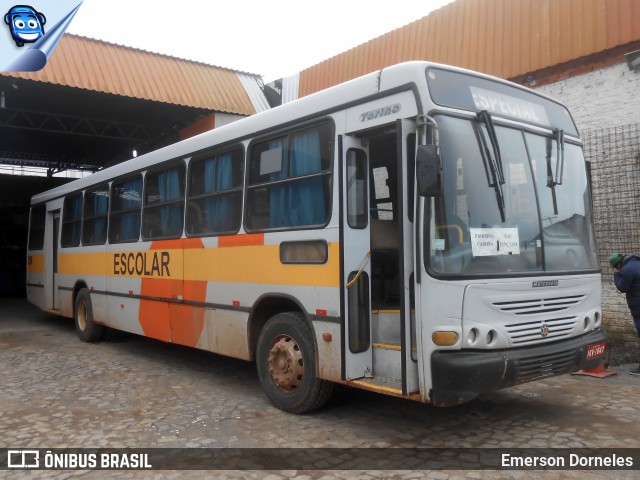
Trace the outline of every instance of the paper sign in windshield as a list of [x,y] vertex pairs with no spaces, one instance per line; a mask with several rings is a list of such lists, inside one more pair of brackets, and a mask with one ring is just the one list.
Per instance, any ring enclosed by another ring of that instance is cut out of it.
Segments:
[[515,255],[520,253],[518,228],[471,228],[470,231],[473,256]]

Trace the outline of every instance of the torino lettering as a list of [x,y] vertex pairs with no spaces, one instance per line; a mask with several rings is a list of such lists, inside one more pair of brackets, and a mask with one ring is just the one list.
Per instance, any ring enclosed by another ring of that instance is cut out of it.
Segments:
[[170,258],[170,252],[165,252],[154,251],[152,252],[123,252],[115,253],[113,259],[113,271],[114,275],[145,276],[152,276],[169,277],[171,276],[169,268]]
[[381,117],[386,116],[397,113],[401,110],[401,104],[394,104],[360,114],[360,121],[363,122],[375,119]]

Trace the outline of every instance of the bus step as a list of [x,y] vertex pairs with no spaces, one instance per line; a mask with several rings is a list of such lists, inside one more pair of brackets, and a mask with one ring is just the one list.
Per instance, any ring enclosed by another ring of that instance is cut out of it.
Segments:
[[401,365],[402,353],[401,348],[399,344],[394,344],[372,343],[373,351],[373,371],[376,377],[380,377],[386,379],[398,379],[397,382],[402,376],[402,369]]
[[398,379],[376,376],[377,377],[362,379],[351,380],[349,383],[365,389],[397,396],[402,396],[402,382]]
[[374,343],[387,344],[400,344],[401,339],[400,312],[399,310],[375,310],[371,312],[372,332],[372,339]]

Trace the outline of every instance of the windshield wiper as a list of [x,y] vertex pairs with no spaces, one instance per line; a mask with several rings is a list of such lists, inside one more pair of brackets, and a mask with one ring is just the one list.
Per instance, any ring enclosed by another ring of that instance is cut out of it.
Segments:
[[565,159],[564,152],[564,131],[560,129],[556,129],[554,132],[556,137],[557,147],[557,155],[556,172],[556,176],[554,180],[556,185],[562,185],[563,174],[564,168]]
[[494,125],[491,115],[488,111],[484,110],[477,113],[477,118],[480,123],[485,126],[489,143],[491,144],[491,150],[487,143],[487,139],[482,131],[476,131],[479,142],[481,154],[487,175],[489,187],[495,188],[494,189],[502,223],[505,223],[505,209],[504,194],[501,186],[505,183],[501,156]]
[[552,139],[548,137],[546,143],[547,184],[547,187],[551,189],[554,215],[558,215],[558,210],[555,186],[562,185],[562,180],[564,168],[564,132],[560,129],[555,129],[554,133],[557,144],[556,173],[555,171],[555,178],[551,164],[552,144]]

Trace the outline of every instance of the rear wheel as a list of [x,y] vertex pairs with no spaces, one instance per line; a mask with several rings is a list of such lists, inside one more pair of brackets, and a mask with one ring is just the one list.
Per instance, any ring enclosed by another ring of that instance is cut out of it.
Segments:
[[260,381],[267,396],[275,407],[291,413],[305,413],[321,407],[330,397],[333,387],[332,383],[318,378],[316,374],[316,358],[315,345],[312,331],[301,313],[294,312],[277,314],[269,320],[261,331],[257,347],[257,368]]
[[88,289],[84,288],[78,292],[76,299],[74,317],[76,330],[80,339],[85,342],[94,342],[99,340],[103,337],[104,331],[104,326],[95,323],[93,319],[92,307],[90,294]]

